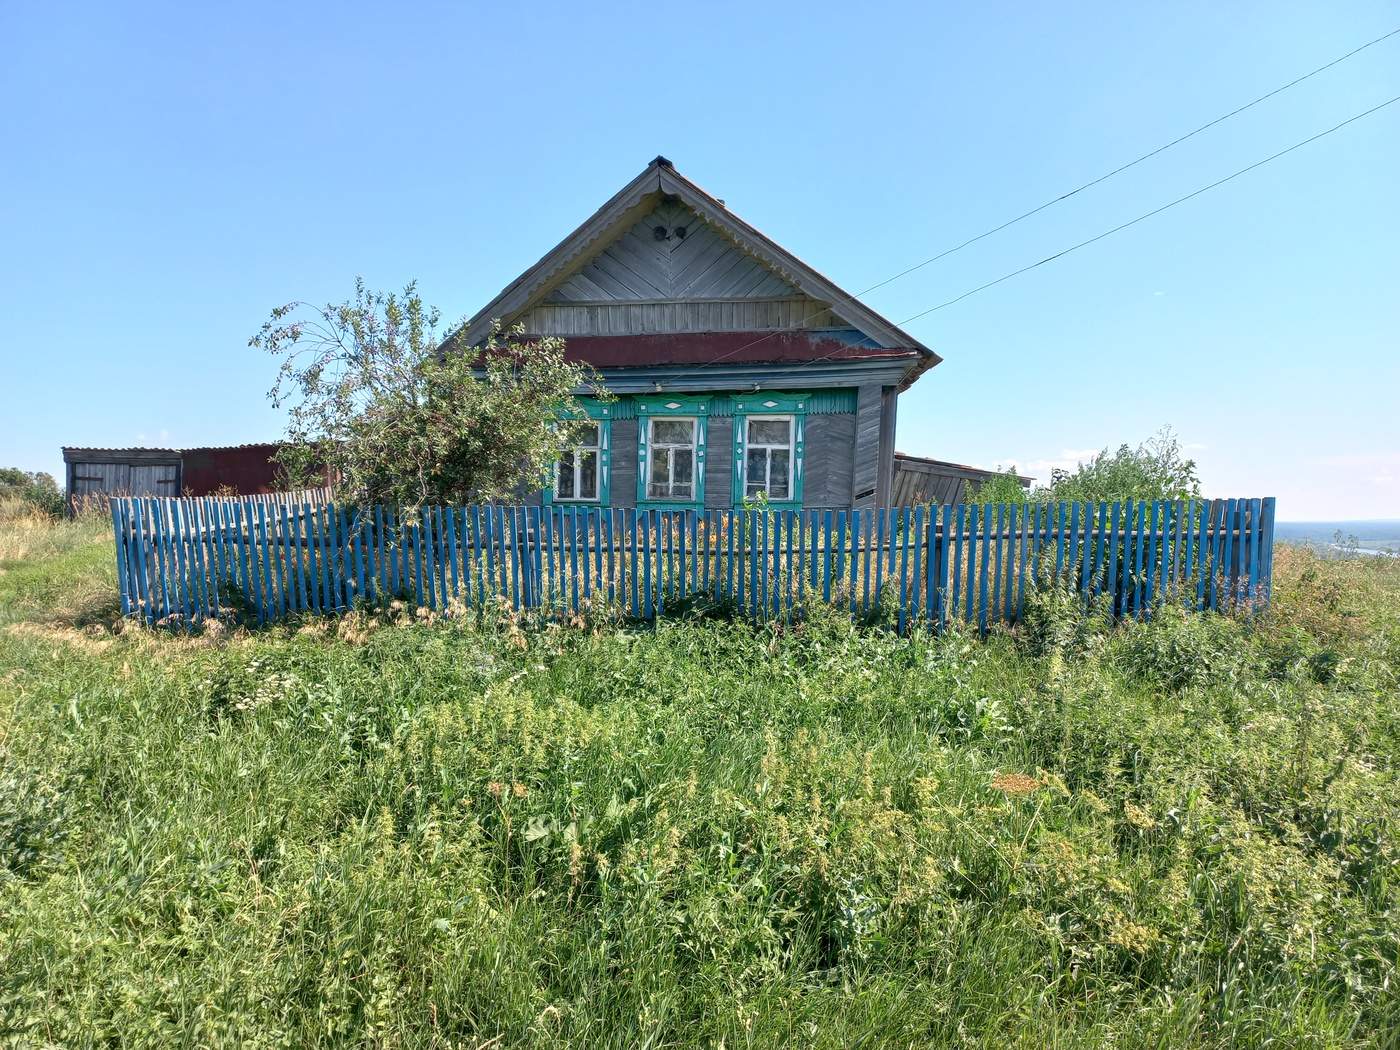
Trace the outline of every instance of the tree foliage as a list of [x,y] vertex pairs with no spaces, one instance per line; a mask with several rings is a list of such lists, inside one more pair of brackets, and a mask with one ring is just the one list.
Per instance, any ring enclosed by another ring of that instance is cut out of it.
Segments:
[[61,514],[63,509],[63,494],[53,476],[46,472],[31,472],[16,468],[0,468],[0,500],[16,499],[33,508],[54,516]]
[[249,344],[283,358],[276,384],[269,394],[274,407],[289,409],[288,446],[277,456],[292,483],[320,482],[329,472],[344,500],[404,506],[505,499],[540,483],[575,425],[564,418],[578,410],[574,391],[597,380],[588,367],[565,361],[563,341],[554,337],[525,341],[521,332],[494,330],[482,346],[466,347],[461,326],[445,340],[439,332],[440,311],[425,305],[412,282],[399,294],[372,291],[359,279],[351,300],[321,307],[297,301],[277,308]]
[[1164,428],[1135,447],[1123,443],[1115,450],[1105,449],[1073,470],[1055,469],[1048,485],[1037,487],[1027,494],[1016,480],[1014,467],[977,487],[969,501],[978,503],[1013,502],[1110,502],[1128,500],[1180,500],[1200,496],[1200,488],[1196,462],[1185,455],[1179,440],[1170,428]]

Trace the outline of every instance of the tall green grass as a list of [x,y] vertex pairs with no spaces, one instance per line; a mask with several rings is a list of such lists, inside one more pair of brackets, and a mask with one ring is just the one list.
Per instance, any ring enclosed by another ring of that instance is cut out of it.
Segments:
[[366,616],[195,636],[118,629],[83,597],[71,619],[36,613],[31,590],[5,583],[15,571],[85,595],[109,546],[94,530],[86,545],[38,547],[0,583],[0,827],[0,1034],[31,1045],[722,1046],[1386,1046],[1400,1024],[1395,988],[1400,907],[1400,718],[1394,700],[1400,663],[1400,566],[1279,555],[1275,616],[1251,623],[1165,611],[1150,623],[1110,627],[1050,593],[1035,595],[1031,620],[1015,634],[901,639],[832,614],[790,631],[703,619],[661,621],[654,629]]

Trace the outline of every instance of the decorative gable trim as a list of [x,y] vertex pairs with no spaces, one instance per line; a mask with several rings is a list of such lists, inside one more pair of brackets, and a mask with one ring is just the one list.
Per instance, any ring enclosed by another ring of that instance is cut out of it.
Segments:
[[721,202],[675,171],[669,160],[659,157],[572,233],[512,283],[466,323],[464,335],[467,345],[477,345],[488,335],[493,318],[509,323],[528,308],[545,299],[557,286],[584,266],[604,241],[620,236],[660,200],[673,199],[680,201],[743,250],[807,296],[832,305],[833,312],[881,346],[916,349],[922,358],[914,365],[916,372],[940,362],[941,357],[837,286],[727,209]]

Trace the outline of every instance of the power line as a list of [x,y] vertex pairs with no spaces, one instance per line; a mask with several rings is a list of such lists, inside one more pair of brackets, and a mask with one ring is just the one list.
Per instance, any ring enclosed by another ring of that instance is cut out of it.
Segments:
[[1400,33],[1397,27],[1262,95],[1114,169],[1000,224],[946,249],[864,289],[854,295],[841,297],[828,306],[803,317],[792,326],[776,329],[719,356],[706,363],[705,367],[719,363],[769,339],[780,333],[797,330],[809,320],[840,304],[857,302],[860,298],[905,276],[951,255],[1106,181],[1151,158],[1156,156],[1225,121],[1230,119]]
[[959,302],[973,295],[1046,264],[1137,224],[1233,180],[1400,101],[1400,94],[1373,107],[1230,174],[1143,214],[1060,251],[969,290],[949,300],[916,313],[897,323],[901,326]]
[[[968,290],[953,298],[918,312],[897,323],[901,326],[957,303],[965,299],[1113,235],[1229,182],[1400,101],[1400,94],[1324,130],[1189,193],[1078,243]],[[805,363],[819,363],[849,348],[845,346]]]
[[1120,174],[1141,163],[1184,142],[1193,137],[1287,90],[1385,40],[1400,33],[1400,26],[1315,69],[1112,170],[1001,224],[945,250],[859,292],[854,298],[858,298],[975,243]]

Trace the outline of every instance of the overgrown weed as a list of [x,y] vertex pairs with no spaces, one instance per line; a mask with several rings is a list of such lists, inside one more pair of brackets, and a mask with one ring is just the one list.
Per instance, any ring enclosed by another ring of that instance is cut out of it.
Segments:
[[[1050,590],[1028,592],[1029,617],[1016,630],[903,637],[822,607],[797,626],[752,626],[698,604],[644,628],[591,609],[570,625],[495,611],[442,617],[401,604],[261,628],[97,631],[35,610],[33,590],[0,585],[0,808],[0,1031],[22,1043],[521,1046],[754,1045],[1384,1046],[1394,1031],[1400,898],[1400,715],[1395,708],[1397,580],[1391,567],[1365,562],[1325,565],[1280,551],[1273,613],[1248,621],[1158,607],[1149,621],[1117,625]],[[58,542],[19,567],[69,604],[111,545],[92,532],[89,548]]]

